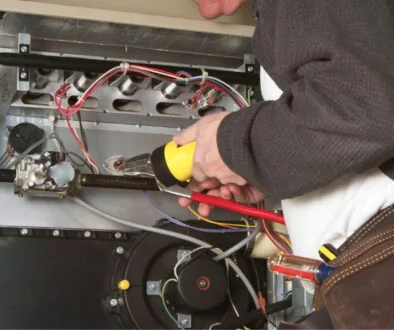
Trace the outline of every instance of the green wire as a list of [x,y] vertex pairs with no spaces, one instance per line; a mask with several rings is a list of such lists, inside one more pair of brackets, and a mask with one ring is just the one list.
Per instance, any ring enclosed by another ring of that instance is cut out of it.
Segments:
[[292,294],[292,291],[288,291],[290,292],[287,292],[284,298],[284,300],[288,299]]
[[184,327],[179,323],[177,319],[173,316],[168,308],[167,304],[165,300],[165,291],[167,287],[168,284],[171,283],[177,282],[177,280],[173,278],[169,278],[164,284],[162,288],[160,297],[164,308],[167,314],[176,325],[182,330],[184,330]]
[[247,97],[247,101],[249,104],[250,106],[251,104],[251,97],[252,89],[250,86],[247,90],[246,97]]

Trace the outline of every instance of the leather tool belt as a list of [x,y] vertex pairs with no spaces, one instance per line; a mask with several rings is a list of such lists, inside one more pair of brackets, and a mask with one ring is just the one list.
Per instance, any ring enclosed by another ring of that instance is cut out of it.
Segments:
[[316,291],[314,297],[314,312],[296,324],[282,324],[279,328],[296,329],[328,329],[332,328],[375,329],[394,328],[394,205],[381,211],[368,221],[360,228],[340,247],[338,257],[328,264],[338,267],[331,276],[326,279]]

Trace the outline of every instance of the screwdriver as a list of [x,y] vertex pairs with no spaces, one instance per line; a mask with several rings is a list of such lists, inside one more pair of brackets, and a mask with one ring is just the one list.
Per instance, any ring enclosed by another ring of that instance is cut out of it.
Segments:
[[198,203],[204,203],[216,207],[237,213],[283,224],[285,223],[283,216],[279,214],[262,209],[249,206],[244,204],[214,196],[210,196],[206,194],[197,192],[192,192],[184,188],[188,185],[192,177],[193,160],[196,146],[195,142],[180,146],[173,141],[159,147],[150,154],[145,154],[136,156],[125,161],[123,174],[133,176],[141,175],[155,178],[161,191],[181,197],[187,198]]
[[292,278],[296,278],[306,280],[318,284],[322,283],[327,277],[331,275],[335,268],[330,266],[327,264],[318,260],[306,258],[289,254],[278,252],[278,253],[270,257],[267,264],[270,271],[284,276]]

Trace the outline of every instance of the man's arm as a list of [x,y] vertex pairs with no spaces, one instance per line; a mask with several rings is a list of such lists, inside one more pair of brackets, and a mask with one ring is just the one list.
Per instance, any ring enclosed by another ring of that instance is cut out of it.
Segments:
[[[290,86],[277,102],[263,102],[225,117],[219,126],[217,140],[219,152],[225,163],[232,170],[263,191],[266,195],[283,199],[301,195],[318,188],[347,173],[364,170],[378,165],[394,156],[394,2],[381,0],[372,1],[334,0],[329,1],[301,0],[287,1],[277,1],[277,11],[275,16],[274,57],[269,61],[275,63],[274,71],[288,82]],[[257,52],[264,52],[264,40],[257,39]],[[264,23],[264,12],[260,12],[260,17]]]

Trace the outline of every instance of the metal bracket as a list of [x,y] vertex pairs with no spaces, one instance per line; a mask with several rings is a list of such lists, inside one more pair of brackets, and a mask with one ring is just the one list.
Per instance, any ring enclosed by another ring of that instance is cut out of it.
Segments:
[[252,54],[244,54],[244,64],[245,72],[252,73],[258,71],[256,67],[255,56]]
[[[18,67],[17,72],[17,88],[15,88],[19,91],[29,91],[30,89],[30,71],[28,68],[24,67]],[[30,34],[24,33],[19,33],[18,36],[18,51],[20,54],[27,55],[30,53],[31,42],[31,38]]]
[[160,296],[161,292],[161,281],[147,281],[146,284],[146,294],[152,296],[152,295],[159,296]]
[[191,250],[186,250],[180,249],[178,250],[177,251],[177,260],[179,261],[183,259],[184,257],[185,259],[182,261],[186,262],[190,260],[191,258],[190,254],[187,258],[186,256],[186,259],[185,257],[190,251]]
[[192,327],[192,316],[188,314],[179,314],[178,312],[177,316],[178,322],[183,328],[188,329]]

